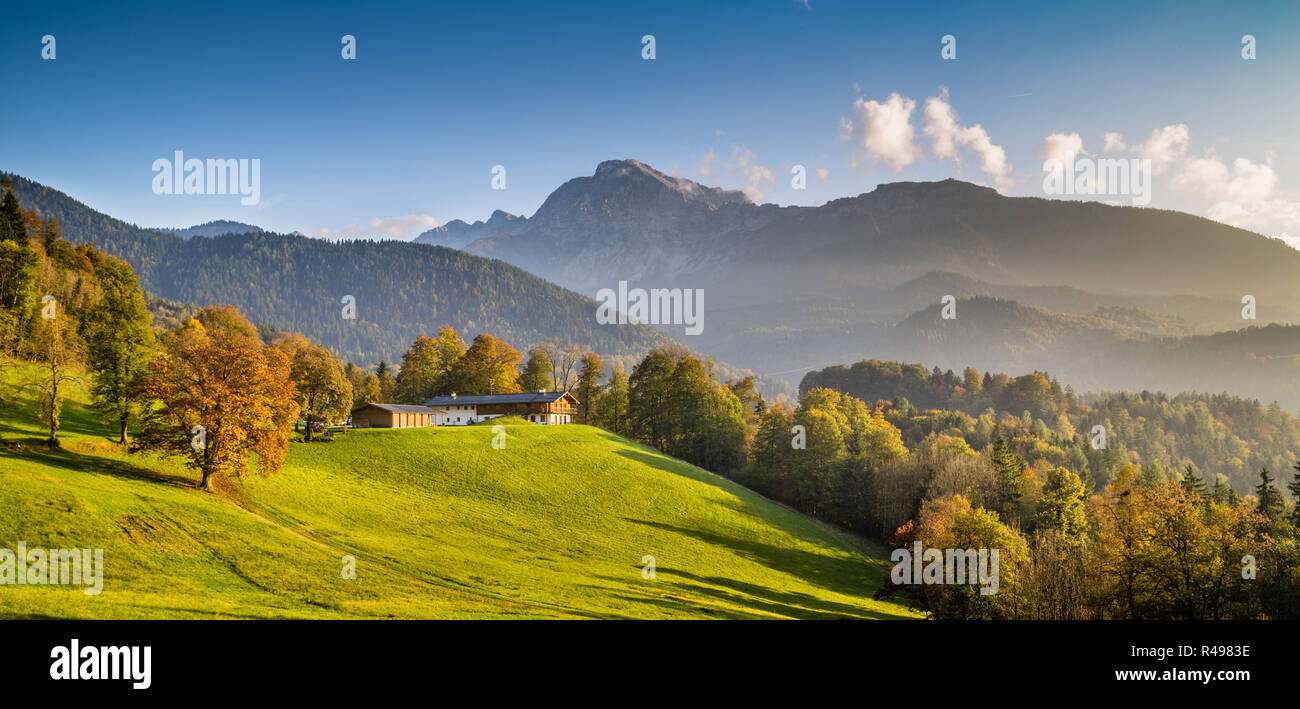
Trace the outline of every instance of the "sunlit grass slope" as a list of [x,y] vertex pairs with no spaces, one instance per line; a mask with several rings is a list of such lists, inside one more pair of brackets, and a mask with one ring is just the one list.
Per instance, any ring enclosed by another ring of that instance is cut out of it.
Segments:
[[[109,440],[110,432],[75,399],[65,409],[64,451],[46,452],[20,403],[0,417],[0,548],[103,548],[105,560],[104,592],[94,597],[64,586],[0,586],[0,616],[128,618],[250,617],[374,618],[886,618],[914,616],[898,605],[871,600],[887,569],[877,549],[706,472],[595,428],[506,422],[505,449],[493,448],[493,427],[351,431],[329,443],[293,444],[286,469],[268,479],[255,478],[224,496],[193,490],[193,477],[172,461],[124,454]],[[355,557],[356,579],[343,578],[343,556]],[[654,578],[642,572],[646,557],[654,557]]]

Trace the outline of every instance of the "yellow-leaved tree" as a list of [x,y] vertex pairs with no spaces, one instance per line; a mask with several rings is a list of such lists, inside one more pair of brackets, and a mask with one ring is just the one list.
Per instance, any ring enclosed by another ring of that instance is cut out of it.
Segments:
[[259,472],[266,476],[282,468],[286,456],[290,429],[299,412],[288,357],[279,349],[263,345],[255,329],[234,306],[209,306],[162,339],[163,356],[151,363],[143,379],[143,393],[153,403],[145,408],[143,427],[134,449],[170,452],[187,458],[189,466],[201,474],[200,488],[212,491],[216,479],[229,476],[245,477],[255,456]]

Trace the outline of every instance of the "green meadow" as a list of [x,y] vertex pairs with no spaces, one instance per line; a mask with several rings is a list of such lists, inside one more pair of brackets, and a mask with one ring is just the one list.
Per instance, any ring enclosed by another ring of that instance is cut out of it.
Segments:
[[[111,430],[85,407],[79,391],[63,407],[62,450],[47,451],[22,397],[8,400],[0,414],[0,548],[104,549],[103,592],[92,596],[70,586],[0,586],[0,617],[53,618],[859,618],[915,618],[917,614],[895,603],[871,599],[888,574],[883,549],[783,507],[729,481],[591,426],[540,426],[507,419],[504,450],[493,448],[493,426],[349,431],[328,442],[292,443],[286,468],[267,478],[254,476],[215,495],[194,489],[197,477],[176,460],[127,454],[111,440]],[[356,578],[344,578],[345,556],[354,559]],[[642,569],[653,556],[653,579]]]

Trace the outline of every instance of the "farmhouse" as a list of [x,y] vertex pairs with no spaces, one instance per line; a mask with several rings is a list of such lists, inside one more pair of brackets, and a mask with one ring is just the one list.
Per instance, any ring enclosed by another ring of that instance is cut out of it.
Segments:
[[367,403],[352,410],[352,425],[358,428],[393,428],[422,427],[444,425],[448,416],[447,412],[425,406],[376,403]]
[[579,401],[569,392],[551,392],[541,391],[536,393],[521,393],[459,396],[454,393],[448,396],[436,397],[425,402],[425,406],[434,407],[446,411],[447,417],[445,424],[450,425],[465,425],[501,416],[516,415],[528,421],[541,424],[571,424]]

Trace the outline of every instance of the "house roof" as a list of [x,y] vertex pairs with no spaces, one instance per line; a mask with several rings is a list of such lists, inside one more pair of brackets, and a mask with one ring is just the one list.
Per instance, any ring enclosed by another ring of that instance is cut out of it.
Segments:
[[410,405],[379,403],[370,402],[354,408],[353,412],[361,410],[368,407],[373,407],[390,412],[403,413],[425,413],[446,414],[445,411],[440,410],[421,405]]
[[552,392],[517,393],[480,395],[438,396],[425,401],[426,406],[470,405],[493,404],[551,403],[571,394],[567,392],[556,391]]

